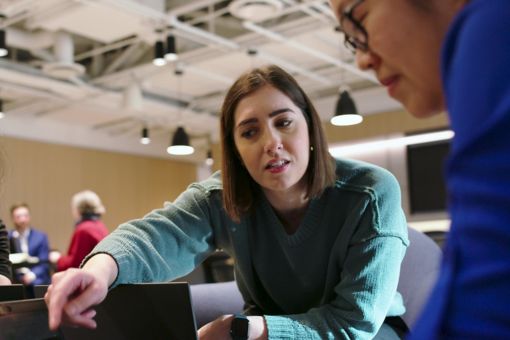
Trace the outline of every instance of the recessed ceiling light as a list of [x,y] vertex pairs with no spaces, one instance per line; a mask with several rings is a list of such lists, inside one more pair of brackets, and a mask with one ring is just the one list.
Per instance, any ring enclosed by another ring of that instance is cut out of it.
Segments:
[[282,10],[283,6],[281,2],[276,0],[233,0],[229,6],[229,10],[233,16],[237,17],[244,20],[255,21],[253,22],[261,21],[269,17],[278,13]]
[[82,76],[85,72],[85,68],[83,65],[76,63],[53,62],[49,63],[43,64],[42,69],[43,73],[56,78],[63,79],[69,79],[69,78]]

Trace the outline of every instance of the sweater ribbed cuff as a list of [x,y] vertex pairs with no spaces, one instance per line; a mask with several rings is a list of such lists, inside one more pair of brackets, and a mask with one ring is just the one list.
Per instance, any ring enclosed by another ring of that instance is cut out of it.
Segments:
[[291,318],[284,316],[264,315],[268,331],[268,340],[292,340],[296,339],[305,340],[316,340],[321,338],[316,331],[312,330],[301,323],[296,321]]

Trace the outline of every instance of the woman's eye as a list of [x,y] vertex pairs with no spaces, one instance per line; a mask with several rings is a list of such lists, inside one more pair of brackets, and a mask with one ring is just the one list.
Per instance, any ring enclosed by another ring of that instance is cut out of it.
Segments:
[[290,126],[290,125],[292,122],[293,121],[289,119],[285,119],[277,122],[277,126],[282,127],[286,127]]
[[352,16],[354,19],[356,21],[361,24],[363,23],[367,15],[367,11],[363,5],[362,3],[361,5],[356,8],[352,14]]
[[248,139],[254,136],[256,132],[256,130],[254,129],[248,129],[246,130],[241,133],[241,137]]

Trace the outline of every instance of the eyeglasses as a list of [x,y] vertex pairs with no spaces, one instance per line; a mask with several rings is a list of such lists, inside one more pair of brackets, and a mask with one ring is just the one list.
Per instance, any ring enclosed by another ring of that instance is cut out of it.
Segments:
[[344,42],[345,46],[352,52],[354,53],[358,50],[364,52],[368,51],[368,35],[365,29],[362,25],[358,20],[354,18],[353,14],[357,6],[358,6],[365,0],[356,0],[344,9],[342,16],[340,20],[340,29],[344,34],[345,39]]

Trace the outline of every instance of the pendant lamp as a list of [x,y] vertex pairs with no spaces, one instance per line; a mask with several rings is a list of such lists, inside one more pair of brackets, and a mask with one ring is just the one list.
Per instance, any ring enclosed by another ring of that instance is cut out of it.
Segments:
[[167,148],[167,152],[172,155],[189,155],[194,152],[194,148],[190,144],[188,135],[183,127],[179,126],[175,132],[172,138],[170,146]]
[[359,124],[363,121],[363,117],[359,114],[355,104],[347,89],[342,89],[336,105],[335,114],[330,120],[333,125],[340,126],[346,126]]
[[145,145],[150,144],[151,140],[149,136],[149,130],[147,127],[143,127],[141,133],[140,143]]
[[178,57],[176,49],[175,36],[171,34],[170,33],[167,37],[167,41],[166,52],[164,56],[164,58],[168,61],[174,61],[178,59]]
[[153,64],[156,66],[163,66],[167,63],[164,57],[165,50],[164,52],[164,46],[163,41],[156,41],[154,48],[154,53]]
[[8,55],[8,52],[6,44],[6,34],[5,30],[0,30],[0,57],[4,57]]

